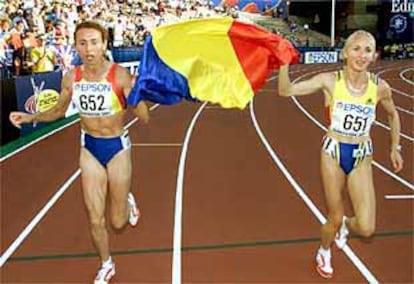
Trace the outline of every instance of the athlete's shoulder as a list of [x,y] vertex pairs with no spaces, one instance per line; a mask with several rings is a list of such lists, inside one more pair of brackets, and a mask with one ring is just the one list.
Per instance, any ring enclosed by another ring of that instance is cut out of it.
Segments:
[[314,76],[316,77],[313,77],[319,80],[323,80],[321,81],[326,82],[331,81],[331,80],[336,78],[337,74],[337,72],[333,71],[330,71],[326,72],[322,72]]
[[116,63],[113,63],[113,67],[115,70],[116,77],[117,76],[130,76],[129,71],[124,67]]
[[329,71],[324,73],[325,75],[328,79],[332,79],[336,78],[342,74],[342,71],[341,70],[338,70],[334,71]]
[[379,89],[391,89],[390,85],[389,84],[386,80],[379,78],[378,79],[378,85]]
[[327,93],[332,93],[333,88],[336,80],[335,79],[336,77],[335,72],[334,72],[328,71],[330,72],[323,72],[318,74],[313,77],[313,81],[320,85],[322,89],[323,89],[329,92]]
[[116,83],[120,86],[125,86],[125,84],[129,86],[131,83],[132,78],[130,73],[129,72],[126,68],[117,64],[112,67],[114,71],[114,79]]
[[73,68],[65,73],[62,78],[62,83],[71,84],[75,81],[75,75],[77,71],[76,69],[78,67],[76,67],[74,68]]
[[378,89],[377,94],[378,92],[379,99],[384,98],[388,98],[392,96],[391,88],[388,82],[383,79],[379,79],[378,84]]

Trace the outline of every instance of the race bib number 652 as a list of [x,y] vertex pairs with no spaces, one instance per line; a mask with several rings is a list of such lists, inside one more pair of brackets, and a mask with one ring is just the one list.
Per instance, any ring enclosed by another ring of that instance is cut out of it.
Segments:
[[81,114],[91,116],[99,116],[111,114],[112,110],[112,86],[108,83],[83,82],[75,83],[73,98],[74,101]]

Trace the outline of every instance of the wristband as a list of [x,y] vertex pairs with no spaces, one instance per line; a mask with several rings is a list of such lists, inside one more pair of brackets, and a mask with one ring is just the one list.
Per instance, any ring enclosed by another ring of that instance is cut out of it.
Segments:
[[402,146],[401,145],[397,145],[392,149],[394,149],[399,152],[403,151],[402,150]]

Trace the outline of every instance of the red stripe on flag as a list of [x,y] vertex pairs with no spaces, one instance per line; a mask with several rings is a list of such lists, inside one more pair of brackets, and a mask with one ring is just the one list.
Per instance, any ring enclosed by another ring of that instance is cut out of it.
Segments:
[[228,35],[231,41],[236,54],[244,72],[254,91],[256,91],[262,87],[271,73],[282,65],[290,63],[296,63],[298,59],[298,53],[288,41],[283,38],[272,33],[262,28],[250,24],[237,21],[233,21],[231,28],[229,30]]

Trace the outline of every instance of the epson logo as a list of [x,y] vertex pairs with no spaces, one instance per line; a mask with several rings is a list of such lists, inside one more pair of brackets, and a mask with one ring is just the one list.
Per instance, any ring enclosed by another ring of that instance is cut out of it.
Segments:
[[370,116],[374,115],[374,109],[373,107],[360,105],[359,104],[345,103],[338,102],[337,105],[338,108],[342,108],[345,111],[354,111],[357,113],[361,113],[365,115]]
[[336,52],[329,52],[316,51],[312,52],[305,52],[305,62],[306,64],[323,63],[336,63],[338,58],[338,53]]
[[[110,92],[112,91],[111,85],[110,85],[106,83],[79,83],[78,86],[81,92],[97,92],[101,93]],[[76,87],[75,89],[77,89]]]
[[392,0],[392,7],[391,12],[394,13],[409,13],[414,12],[414,2],[410,2],[410,0]]

